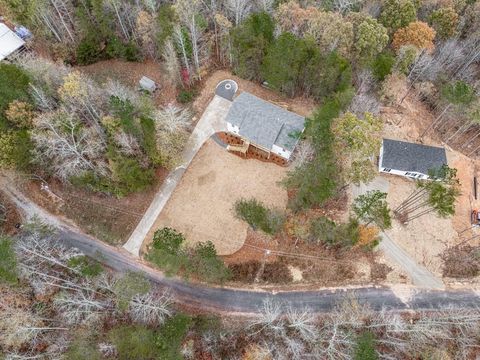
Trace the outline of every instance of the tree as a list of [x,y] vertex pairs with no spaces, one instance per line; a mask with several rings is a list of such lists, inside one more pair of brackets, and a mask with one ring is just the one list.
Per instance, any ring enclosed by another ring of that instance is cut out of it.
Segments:
[[308,21],[307,26],[306,35],[313,37],[323,52],[328,52],[335,51],[344,56],[348,56],[354,41],[354,37],[353,24],[345,19],[340,14],[333,12],[329,12],[317,11],[312,14]]
[[226,0],[225,4],[226,8],[230,13],[233,20],[235,26],[238,26],[245,18],[250,13],[252,5],[251,0]]
[[171,39],[166,40],[163,52],[163,58],[165,62],[164,66],[166,72],[167,78],[171,84],[176,85],[180,85],[182,81],[181,77],[180,68],[180,64],[176,53],[175,48]]
[[415,21],[417,16],[416,13],[416,8],[414,2],[411,0],[386,0],[383,6],[381,14],[379,19],[382,24],[389,29],[390,32],[393,33],[399,29],[408,26],[410,23]]
[[316,7],[309,6],[303,9],[297,1],[291,0],[279,4],[275,12],[275,19],[280,28],[284,32],[290,32],[297,36],[302,37],[308,30],[311,20],[318,15],[319,11]]
[[163,324],[172,314],[170,307],[173,302],[172,294],[166,291],[158,294],[155,293],[139,294],[133,296],[129,304],[129,308],[128,312],[133,321],[141,324],[158,326]]
[[343,161],[344,174],[343,175],[346,181],[350,181],[356,184],[370,181],[375,173],[372,162],[369,160],[380,151],[380,140],[379,133],[383,126],[381,119],[376,117],[369,113],[365,113],[364,118],[359,118],[352,113],[348,112],[334,121],[332,132],[335,136],[335,148],[340,157]]
[[386,201],[387,194],[377,190],[374,190],[366,192],[368,193],[358,196],[354,201],[352,207],[353,211],[359,220],[366,222],[366,226],[373,222],[382,229],[387,229],[391,228],[391,221],[390,210]]
[[354,28],[353,30],[354,34],[354,45],[355,55],[358,61],[363,62],[368,62],[384,50],[389,40],[387,29],[375,19],[361,14],[353,14],[349,17],[353,20]]
[[246,222],[255,230],[258,228],[268,234],[273,235],[279,231],[283,225],[284,219],[283,215],[276,211],[268,209],[265,205],[256,199],[253,198],[248,200],[244,199],[237,200],[234,205],[235,213],[238,218]]
[[196,244],[191,257],[191,268],[194,269],[199,278],[210,283],[223,283],[231,277],[231,274],[229,270],[225,265],[222,259],[218,256],[214,244],[209,241],[208,242]]
[[428,26],[428,24],[420,21],[410,23],[408,26],[399,29],[395,32],[392,43],[392,47],[397,51],[403,46],[408,45],[412,45],[420,49],[426,49],[430,51],[434,49],[433,41],[436,34],[435,30]]
[[286,94],[291,97],[295,96],[297,90],[299,86],[299,74],[305,62],[305,42],[290,33],[283,33],[277,38],[269,48],[262,64],[261,71],[262,76],[268,83],[272,87],[277,90]]
[[11,124],[20,129],[25,128],[31,128],[35,114],[31,105],[25,102],[17,100],[13,100],[8,106],[5,112],[5,116],[10,123]]
[[456,107],[467,106],[472,103],[475,98],[475,89],[470,85],[463,81],[460,80],[452,82],[446,83],[441,89],[441,99],[445,102],[447,102],[447,104],[443,110],[432,122],[424,131],[420,136],[420,140],[427,134],[430,129],[435,129],[440,124],[443,117],[448,110],[452,107]]
[[16,255],[14,251],[13,240],[5,236],[0,235],[0,282],[4,282],[12,284],[16,284],[18,281],[17,266],[17,262]]
[[185,239],[184,235],[173,229],[169,228],[164,228],[156,231],[154,234],[153,242],[146,256],[147,259],[159,267],[165,270],[167,275],[176,274],[181,269],[189,265],[189,261],[188,256],[183,246]]
[[425,215],[431,212],[435,212],[441,217],[447,217],[455,214],[455,202],[460,193],[460,183],[456,176],[457,170],[445,165],[439,169],[433,169],[429,171],[430,181],[417,181],[417,189],[409,196],[394,210],[394,214],[404,223]]
[[459,17],[455,10],[451,7],[445,7],[434,11],[429,15],[428,20],[430,24],[435,30],[439,38],[443,39],[447,39],[455,35],[456,33],[459,20]]
[[56,177],[64,181],[68,181],[70,177],[80,176],[89,171],[99,175],[106,175],[106,165],[103,160],[104,145],[97,135],[95,130],[83,126],[74,114],[68,113],[63,108],[55,112],[42,114],[35,121],[35,127],[32,133],[32,138],[35,144],[34,158],[39,163],[52,170]]
[[235,73],[241,77],[250,80],[261,80],[261,65],[266,54],[269,46],[273,40],[274,24],[272,18],[266,13],[254,13],[243,22],[243,24],[233,29],[231,34],[232,40],[232,48],[234,68]]
[[148,293],[151,287],[150,283],[141,273],[127,272],[115,283],[113,290],[117,298],[117,304],[118,308],[122,311],[126,311],[128,308],[130,303],[135,296],[143,295]]

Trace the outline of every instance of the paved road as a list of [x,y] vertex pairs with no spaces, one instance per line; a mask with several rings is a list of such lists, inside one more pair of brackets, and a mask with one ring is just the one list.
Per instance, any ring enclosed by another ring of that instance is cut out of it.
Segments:
[[169,174],[152,201],[149,207],[128,240],[124,245],[124,248],[135,256],[139,256],[140,249],[145,238],[168,201],[187,168],[205,141],[207,141],[214,133],[226,130],[226,125],[224,119],[232,103],[224,98],[218,96],[214,96],[199,120],[186,145],[181,166],[178,167]]
[[67,246],[76,247],[87,255],[97,259],[106,265],[120,272],[131,271],[143,272],[150,280],[162,287],[171,288],[175,294],[178,302],[184,305],[212,311],[241,315],[246,314],[253,314],[259,311],[264,301],[269,298],[288,303],[295,307],[309,307],[312,311],[325,312],[331,310],[348,296],[354,296],[362,303],[368,303],[374,310],[435,309],[445,307],[478,308],[480,304],[480,297],[473,291],[457,291],[431,290],[416,288],[405,298],[392,289],[385,287],[346,288],[303,291],[281,292],[274,293],[261,291],[249,291],[190,284],[179,279],[165,277],[161,272],[149,267],[125,250],[113,247],[82,233],[77,229],[45,211],[28,199],[4,179],[0,177],[1,188],[28,217],[36,215],[46,222],[56,226],[59,230],[59,239]]

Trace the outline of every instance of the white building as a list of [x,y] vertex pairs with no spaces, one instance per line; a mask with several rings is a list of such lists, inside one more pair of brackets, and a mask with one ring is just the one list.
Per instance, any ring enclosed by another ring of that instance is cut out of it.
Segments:
[[413,143],[388,139],[383,139],[382,147],[380,151],[379,166],[379,171],[385,173],[398,175],[416,179],[428,179],[430,170],[439,170],[443,165],[447,165],[446,152],[444,148],[436,147]]
[[26,42],[21,38],[5,24],[0,22],[0,61],[4,60],[21,48]]

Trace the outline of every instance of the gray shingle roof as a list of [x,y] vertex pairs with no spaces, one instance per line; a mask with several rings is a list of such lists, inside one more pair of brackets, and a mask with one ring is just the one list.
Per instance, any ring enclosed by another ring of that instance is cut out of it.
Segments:
[[227,121],[240,129],[239,134],[250,141],[267,149],[271,149],[273,144],[292,151],[295,147],[298,140],[290,134],[302,132],[304,128],[305,118],[282,108],[265,101],[247,92],[243,92],[235,98],[226,118]]
[[383,139],[383,155],[381,167],[404,171],[419,172],[417,173],[428,174],[429,170],[439,168],[447,163],[446,153],[444,148],[429,146],[413,143],[388,139]]

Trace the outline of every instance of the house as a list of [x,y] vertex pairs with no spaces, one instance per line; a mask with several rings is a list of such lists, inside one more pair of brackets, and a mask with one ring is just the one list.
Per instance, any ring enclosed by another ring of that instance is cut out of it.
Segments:
[[0,61],[7,59],[10,56],[20,49],[25,45],[25,41],[13,31],[4,23],[0,22]]
[[380,172],[404,176],[417,179],[429,179],[429,170],[438,169],[447,164],[446,152],[444,148],[388,139],[383,139],[383,143],[380,151],[379,168]]
[[[261,99],[247,92],[243,92],[235,98],[226,117],[227,132],[242,139],[246,152],[251,145],[259,151],[265,154],[266,158],[275,157],[279,157],[285,161],[289,160],[299,140],[299,135],[304,132],[305,124],[305,118]],[[240,146],[235,146],[233,150],[240,151]]]

